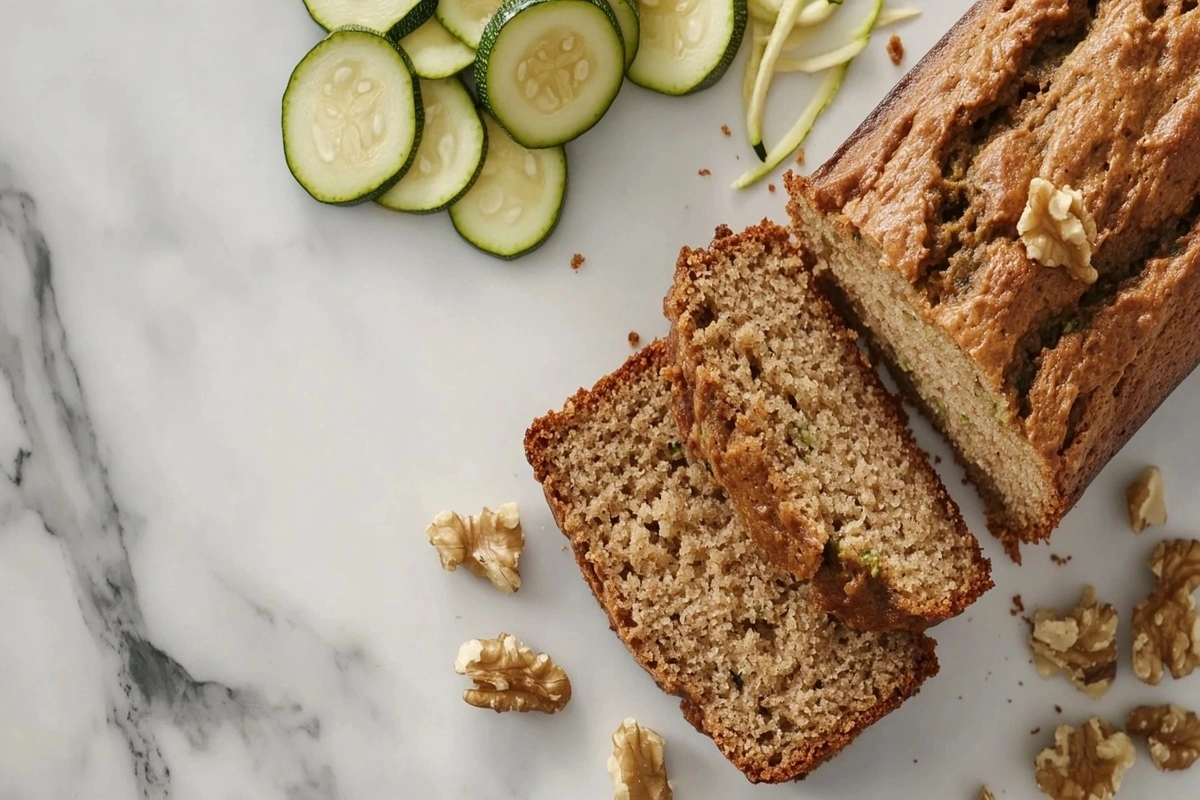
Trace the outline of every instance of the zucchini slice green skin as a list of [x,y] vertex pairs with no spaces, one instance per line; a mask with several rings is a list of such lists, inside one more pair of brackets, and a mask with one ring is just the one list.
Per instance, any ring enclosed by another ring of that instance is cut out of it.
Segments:
[[393,210],[411,213],[431,213],[445,209],[463,197],[475,182],[482,170],[487,151],[488,140],[485,123],[469,91],[460,79],[453,77],[439,80],[424,80],[420,82],[424,111],[423,137],[412,166],[398,182],[376,200],[380,205]]
[[[747,23],[748,13],[747,0],[638,0],[640,12],[640,42],[637,56],[628,70],[628,77],[635,84],[666,95],[681,96],[704,90],[716,84],[731,65],[740,47]],[[702,34],[698,41],[684,40],[690,26],[679,17],[681,8],[688,18],[695,14],[708,14],[708,26],[701,25]],[[676,49],[678,41],[686,41],[692,57],[680,58]]]
[[419,146],[423,127],[423,114],[419,86],[408,57],[383,36],[368,30],[342,29],[330,34],[309,51],[294,69],[282,99],[281,124],[285,157],[291,174],[316,201],[338,205],[351,205],[371,200],[391,187],[411,165]]
[[619,24],[625,47],[625,69],[628,70],[635,58],[640,45],[640,17],[637,0],[610,0],[610,5]]
[[306,9],[315,22],[328,32],[347,27],[358,27],[373,31],[389,37],[394,41],[407,35],[419,27],[434,14],[439,0],[357,0],[304,0]]
[[448,209],[451,220],[459,235],[477,249],[501,259],[510,260],[531,252],[547,240],[557,225],[562,213],[568,182],[567,158],[563,148],[527,149],[511,139],[490,115],[483,114],[488,133],[488,152],[480,175],[469,191]]
[[625,47],[618,20],[607,0],[506,0],[484,29],[475,64],[475,84],[481,103],[517,143],[529,148],[554,147],[573,140],[590,129],[605,115],[623,84]]
[[411,59],[415,70],[419,77],[427,79],[442,79],[455,75],[472,66],[475,59],[475,51],[448,32],[436,18],[430,18],[418,29],[402,39],[398,43]]

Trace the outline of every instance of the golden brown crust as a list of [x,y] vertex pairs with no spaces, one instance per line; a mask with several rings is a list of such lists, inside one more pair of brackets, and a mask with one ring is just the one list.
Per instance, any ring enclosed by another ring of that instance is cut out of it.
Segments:
[[637,380],[648,370],[663,371],[667,366],[665,342],[658,340],[632,356],[616,371],[600,379],[591,390],[581,389],[570,398],[561,411],[551,411],[531,424],[524,437],[525,455],[543,489],[554,518],[573,548],[574,556],[582,574],[609,620],[610,626],[637,660],[663,690],[681,697],[680,708],[685,718],[700,732],[712,738],[718,747],[752,783],[776,783],[801,779],[850,744],[860,733],[919,692],[920,686],[940,671],[933,640],[925,636],[919,637],[919,653],[910,673],[888,693],[882,695],[874,705],[859,713],[848,714],[838,730],[830,731],[821,742],[776,765],[764,760],[738,756],[738,738],[731,732],[707,727],[700,705],[702,698],[692,696],[684,686],[675,685],[658,669],[643,646],[629,636],[627,621],[621,620],[613,611],[617,606],[588,555],[588,541],[569,527],[567,506],[569,501],[560,483],[569,477],[560,474],[548,455],[549,448],[573,426],[596,414],[606,401],[626,383]]
[[[1045,540],[1107,461],[1200,360],[1195,336],[1200,260],[1194,243],[1200,223],[1200,16],[1179,2],[1144,3],[1140,0],[981,0],[919,63],[811,179],[786,178],[791,196],[828,215],[831,227],[869,242],[886,268],[904,277],[914,289],[913,311],[952,338],[994,391],[1006,397],[1020,416],[1011,425],[1033,447],[1045,488],[1045,503],[1037,518],[1017,514],[979,463],[969,466],[988,503],[989,526],[1015,555],[1018,543]],[[1092,257],[1101,279],[1091,286],[1029,260],[1014,228],[1034,176],[1079,188],[1100,229]]]
[[791,509],[784,478],[775,474],[754,437],[741,435],[739,415],[720,378],[693,359],[679,357],[680,339],[691,340],[697,322],[687,310],[695,276],[729,260],[749,243],[757,243],[770,252],[795,252],[789,231],[766,220],[737,235],[722,225],[708,250],[681,249],[673,285],[664,302],[664,311],[671,323],[667,352],[671,364],[663,374],[672,382],[672,407],[691,453],[710,462],[715,479],[726,491],[743,524],[773,563],[803,579],[811,579],[823,608],[859,631],[920,630],[959,614],[992,586],[989,563],[961,518],[961,514],[907,428],[904,412],[883,386],[855,342],[856,336],[846,327],[830,304],[817,294],[808,313],[822,318],[843,342],[851,362],[861,365],[863,381],[885,415],[878,424],[895,429],[915,471],[934,490],[932,501],[954,529],[954,536],[973,548],[972,559],[976,568],[965,586],[942,601],[921,604],[892,592],[887,583],[861,564],[826,557],[826,535],[813,521]]

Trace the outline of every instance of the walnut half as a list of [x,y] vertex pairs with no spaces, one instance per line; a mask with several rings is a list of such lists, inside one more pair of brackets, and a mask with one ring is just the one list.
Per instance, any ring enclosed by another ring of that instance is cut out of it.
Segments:
[[1038,672],[1043,677],[1049,677],[1060,672],[1065,673],[1078,689],[1093,698],[1101,697],[1106,693],[1116,675],[1118,654],[1116,640],[1118,616],[1114,606],[1097,602],[1093,587],[1086,586],[1076,607],[1063,616],[1051,609],[1040,609],[1035,612],[1030,643]]
[[470,676],[476,687],[463,692],[463,699],[474,706],[498,711],[540,711],[551,715],[564,707],[571,697],[571,685],[566,673],[545,654],[536,654],[506,632],[493,639],[469,640],[461,646],[455,664],[456,673]]
[[1157,706],[1138,706],[1127,717],[1126,730],[1133,735],[1146,737],[1151,760],[1160,771],[1174,771],[1188,769],[1200,756],[1200,718],[1194,713],[1173,705]]
[[1131,739],[1106,721],[1094,716],[1077,729],[1067,725],[1058,726],[1055,733],[1055,746],[1042,751],[1036,758],[1036,782],[1041,791],[1055,800],[1110,800],[1120,788],[1125,771],[1135,762],[1136,753]]
[[1030,184],[1027,204],[1018,222],[1017,231],[1025,245],[1028,258],[1050,267],[1066,267],[1074,277],[1088,284],[1095,283],[1099,274],[1091,265],[1092,249],[1097,239],[1097,227],[1094,219],[1085,207],[1082,194],[1068,185],[1059,189],[1043,178],[1035,177]]
[[633,718],[626,718],[612,736],[613,752],[606,763],[614,783],[614,800],[672,800],[673,794],[667,776],[664,759],[664,740],[658,733],[637,723]]
[[487,579],[498,589],[506,593],[514,593],[519,590],[521,582],[518,566],[518,561],[524,546],[524,538],[516,503],[509,503],[501,506],[494,512],[485,507],[479,516],[463,516],[451,511],[440,512],[427,529],[427,538],[438,551],[443,568],[453,572],[461,565],[465,565],[473,574]]
[[1131,528],[1136,533],[1141,533],[1147,526],[1164,524],[1167,519],[1164,484],[1160,469],[1152,466],[1146,468],[1126,490],[1126,497]]
[[1162,680],[1164,663],[1176,679],[1189,675],[1200,663],[1200,620],[1197,616],[1193,594],[1200,585],[1200,541],[1185,539],[1163,540],[1154,549],[1148,564],[1159,580],[1150,596],[1134,608],[1132,620],[1133,634],[1133,665],[1135,674],[1141,681],[1155,686]]

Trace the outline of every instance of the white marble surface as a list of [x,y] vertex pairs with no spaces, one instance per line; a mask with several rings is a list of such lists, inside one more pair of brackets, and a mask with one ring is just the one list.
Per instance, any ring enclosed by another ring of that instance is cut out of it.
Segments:
[[[1008,598],[1019,592],[1028,604],[1070,602],[1087,580],[1125,613],[1151,584],[1141,562],[1157,537],[1196,530],[1200,501],[1189,488],[1200,465],[1192,418],[1200,383],[1190,379],[1104,472],[1053,541],[1013,568],[986,535],[999,587],[962,618],[936,629],[943,674],[801,786],[750,787],[625,653],[579,577],[523,460],[520,437],[531,419],[622,361],[631,328],[647,339],[665,331],[659,308],[679,245],[705,243],[714,225],[782,216],[783,194],[725,189],[751,156],[738,136],[723,138],[722,122],[740,132],[736,77],[701,95],[672,102],[629,86],[597,130],[570,147],[571,197],[559,232],[539,253],[511,265],[490,260],[457,241],[446,217],[403,217],[372,207],[339,210],[312,203],[288,174],[279,148],[279,97],[292,66],[319,37],[298,0],[215,0],[3,3],[7,35],[0,51],[0,377],[0,762],[0,800],[87,798],[607,798],[609,734],[629,714],[664,733],[678,798],[969,798],[985,780],[1005,798],[1035,797],[1031,761],[1055,723],[1099,711],[1119,719],[1134,702],[1173,700],[1200,706],[1200,676],[1150,689],[1136,683],[1125,662],[1115,690],[1100,703],[1033,674]],[[465,706],[452,664],[460,641],[506,630],[555,655],[573,677],[575,699],[556,717],[495,715]],[[469,511],[511,500],[521,503],[528,540],[520,595],[505,598],[466,573],[442,573],[422,531],[443,507]],[[808,146],[810,164],[827,155],[898,77],[876,40]],[[1120,489],[1144,462],[1162,464],[1169,483],[1172,525],[1136,540],[1121,521]],[[1200,774],[1160,779],[1143,755],[1122,797],[1195,797]],[[967,5],[960,1],[927,4],[924,19],[903,29],[911,64]],[[948,462],[941,466],[972,527],[982,531],[978,502]],[[773,111],[774,136],[790,114],[782,100]],[[1049,551],[1075,557],[1065,568],[1051,565]],[[943,455],[940,443],[919,425],[921,441]],[[574,251],[588,258],[578,274],[567,266]]]

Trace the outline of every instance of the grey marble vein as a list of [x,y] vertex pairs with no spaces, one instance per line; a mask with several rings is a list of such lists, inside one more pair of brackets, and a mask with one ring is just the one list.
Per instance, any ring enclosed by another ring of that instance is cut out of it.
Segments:
[[268,704],[255,690],[196,680],[182,665],[150,641],[127,551],[127,527],[109,481],[55,298],[51,249],[38,225],[35,199],[11,185],[0,170],[0,367],[28,443],[5,457],[7,479],[0,488],[0,503],[7,518],[23,507],[36,513],[61,547],[71,567],[81,616],[107,664],[107,723],[119,730],[128,747],[141,798],[171,797],[171,770],[155,738],[155,724],[177,725],[192,746],[201,748],[217,726],[232,726],[288,798],[336,798],[338,793],[333,771],[320,752],[321,720],[299,703]]

